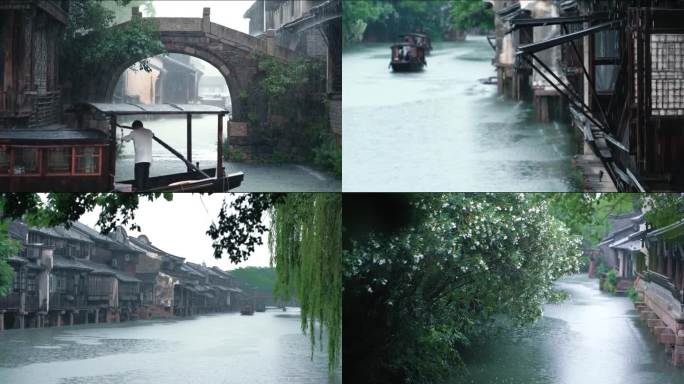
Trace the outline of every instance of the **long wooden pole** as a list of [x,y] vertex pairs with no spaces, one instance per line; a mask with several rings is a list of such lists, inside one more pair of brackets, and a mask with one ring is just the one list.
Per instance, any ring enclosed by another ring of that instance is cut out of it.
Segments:
[[[207,174],[190,162],[181,154],[173,148],[166,143],[160,139],[154,134],[153,139],[185,163],[189,170],[193,170],[201,174],[207,178],[211,178],[211,176]],[[128,129],[132,129],[131,127],[120,125],[117,126]],[[217,172],[218,175],[218,169]]]
[[224,115],[219,113],[218,118],[218,143],[217,147],[218,151],[217,158],[217,165],[216,170],[217,180],[222,180],[224,175],[223,162],[223,119]]
[[[187,158],[188,162],[192,163],[192,115],[188,113],[187,116]],[[188,167],[188,171],[192,170],[190,169],[192,168]]]
[[110,136],[109,167],[109,185],[112,189],[114,188],[115,172],[117,149],[116,131],[117,125],[117,116],[113,114],[110,118]]

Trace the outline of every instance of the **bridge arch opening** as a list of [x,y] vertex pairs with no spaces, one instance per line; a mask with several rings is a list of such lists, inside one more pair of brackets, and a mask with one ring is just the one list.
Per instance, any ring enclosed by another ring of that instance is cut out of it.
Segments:
[[[231,113],[227,116],[232,119],[235,108],[235,86],[231,87],[230,82],[234,77],[224,64],[223,71],[197,55],[189,55],[183,52],[169,52],[147,58],[151,73],[140,69],[140,61],[127,62],[112,70],[110,78],[103,78],[101,82],[106,83],[104,101],[117,103],[164,104],[206,104],[227,108]],[[217,146],[216,115],[193,115],[190,133],[188,133],[186,116],[180,115],[165,116],[135,115],[119,116],[118,122],[125,126],[130,126],[134,120],[141,120],[146,127],[152,130],[159,139],[184,154],[189,143],[193,163],[198,163],[200,168],[212,168],[216,161]],[[122,137],[128,132],[122,129],[117,131],[118,148],[115,180],[120,181],[133,179],[135,152],[132,143],[122,141]],[[182,172],[186,169],[186,165],[163,147],[153,144],[152,151],[153,164],[150,170],[150,177]],[[224,124],[224,138],[228,130]]]
[[[170,42],[164,42],[166,53],[146,59],[149,60],[160,57],[190,57],[192,63],[201,63],[210,72],[222,77],[228,90],[230,97],[230,106],[229,108],[231,120],[236,120],[240,121],[244,118],[242,114],[243,111],[239,96],[241,92],[246,86],[246,80],[241,78],[238,68],[233,68],[232,64],[223,59],[210,51],[195,46],[191,46],[183,44],[174,44]],[[117,95],[117,86],[121,77],[129,68],[137,67],[137,63],[147,58],[143,57],[138,58],[124,62],[108,71],[108,76],[96,81],[97,85],[94,91],[93,99],[111,103],[119,101],[115,97],[122,97],[121,91]],[[158,103],[165,103],[162,98]]]
[[147,59],[151,72],[140,69],[139,61],[126,68],[119,76],[113,88],[108,93],[108,101],[116,103],[167,104],[206,104],[226,108],[232,112],[232,106],[231,93],[226,79],[219,69],[208,62],[196,57],[179,53],[169,53],[155,56]]

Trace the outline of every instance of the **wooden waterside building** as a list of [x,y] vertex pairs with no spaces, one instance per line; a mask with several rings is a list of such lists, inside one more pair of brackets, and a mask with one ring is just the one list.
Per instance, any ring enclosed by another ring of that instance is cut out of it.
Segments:
[[107,236],[76,221],[69,229],[63,226],[48,228],[32,227],[21,221],[14,221],[9,224],[8,231],[11,238],[21,243],[22,251],[7,260],[16,273],[10,293],[0,299],[0,330],[8,328],[34,328],[105,322],[115,322],[163,317],[196,315],[203,313],[237,311],[243,300],[243,291],[229,273],[216,267],[209,268],[199,264],[186,263],[184,258],[170,254],[154,246],[145,235],[130,238],[122,228]]
[[[564,0],[510,1],[488,0],[497,12],[496,65],[498,69],[500,91],[515,98],[527,98],[532,93],[539,120],[546,120],[550,117],[567,115],[585,139],[584,151],[601,162],[601,169],[620,191],[684,191],[684,170],[680,165],[684,160],[684,151],[679,150],[684,142],[684,133],[680,128],[684,123],[684,65],[684,28],[680,22],[684,14],[684,2],[672,0],[635,0],[601,1]],[[541,29],[552,33],[540,34]],[[546,90],[540,94],[538,86]],[[547,14],[538,13],[542,8]]]
[[646,268],[638,274],[639,278],[635,284],[640,300],[634,305],[640,314],[641,319],[646,323],[658,342],[664,344],[674,366],[684,366],[684,234],[684,221],[681,220],[660,228],[652,228],[641,238],[648,250],[648,258]]

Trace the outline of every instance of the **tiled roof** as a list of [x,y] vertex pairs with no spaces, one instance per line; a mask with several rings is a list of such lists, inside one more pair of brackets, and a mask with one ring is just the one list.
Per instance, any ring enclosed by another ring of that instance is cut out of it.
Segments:
[[102,234],[98,231],[79,222],[74,222],[71,229],[82,233],[86,236],[93,240],[108,244],[109,246],[113,247],[118,250],[122,250],[139,252],[139,250],[128,245],[114,240],[107,236]]
[[183,264],[180,266],[180,270],[191,275],[198,277],[204,277],[204,274],[201,273],[197,271],[193,268],[187,265],[188,264]]
[[81,260],[82,263],[92,268],[94,270],[90,273],[99,274],[103,274],[115,276],[119,280],[123,282],[141,282],[138,278],[129,275],[123,272],[124,271],[117,270],[106,265],[90,261],[91,260]]
[[9,235],[15,239],[22,240],[26,240],[27,234],[29,229],[27,225],[19,220],[14,220],[9,223],[8,227],[8,231]]
[[79,260],[56,255],[53,255],[53,268],[58,269],[72,269],[89,271],[93,271],[93,268],[83,263]]
[[154,272],[152,273],[136,273],[136,277],[142,281],[143,282],[155,282],[158,275],[158,273]]

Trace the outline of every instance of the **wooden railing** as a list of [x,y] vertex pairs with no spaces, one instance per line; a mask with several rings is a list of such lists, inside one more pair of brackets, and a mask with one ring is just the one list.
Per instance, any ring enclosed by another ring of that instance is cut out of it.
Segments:
[[58,91],[44,93],[32,96],[32,113],[29,122],[29,126],[32,127],[43,126],[59,122],[61,105],[61,93]]
[[69,293],[59,292],[54,292],[50,294],[50,309],[60,309],[77,308],[86,306],[86,300],[85,296],[81,295],[77,295]]
[[655,283],[668,290],[676,300],[680,303],[684,305],[684,296],[681,291],[679,291],[673,283],[668,277],[652,271],[647,271],[642,275],[650,282]]
[[0,113],[4,113],[19,114],[23,116],[29,116],[29,126],[34,127],[47,125],[59,122],[61,110],[61,91],[55,91],[38,94],[36,91],[21,92],[19,93],[11,90],[7,91],[0,91]]
[[139,301],[139,295],[135,294],[122,294],[119,296],[119,300],[122,301]]

